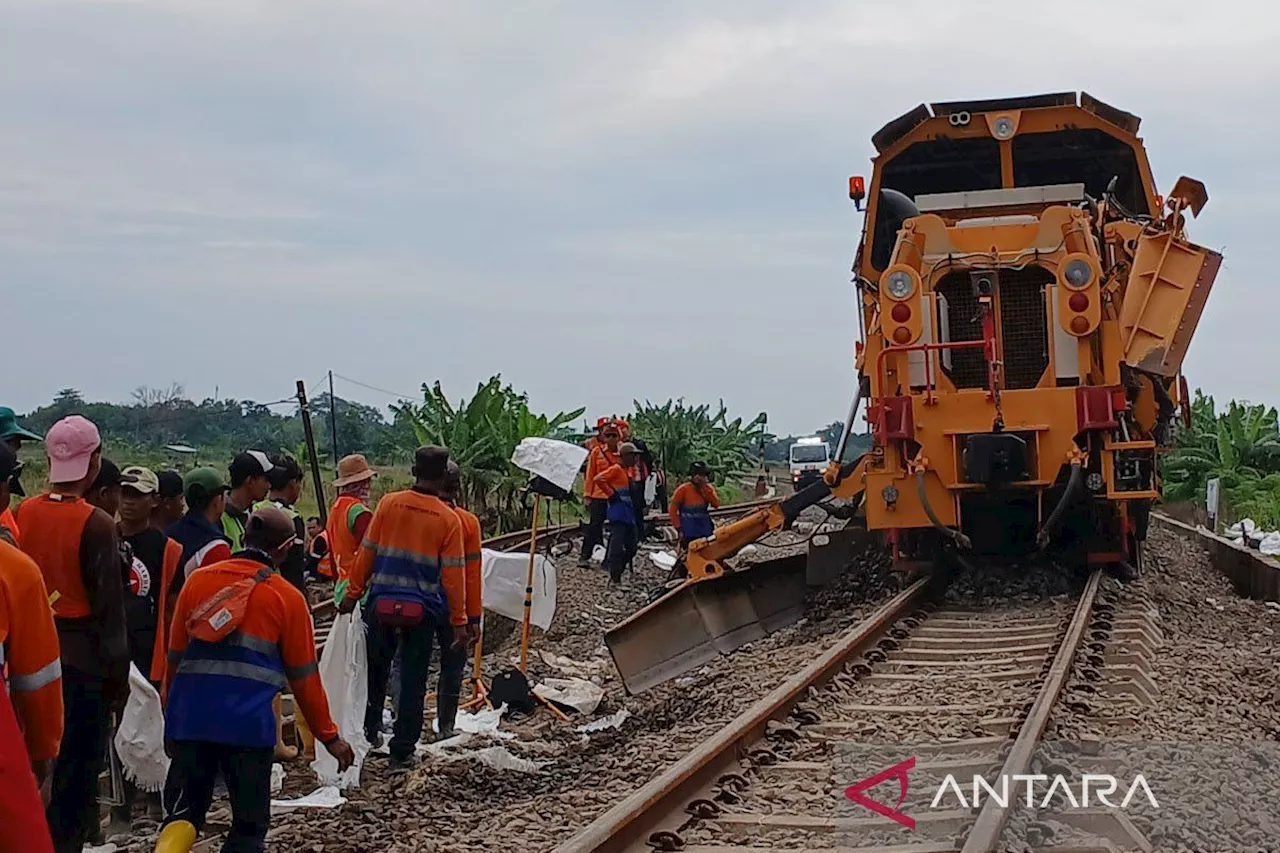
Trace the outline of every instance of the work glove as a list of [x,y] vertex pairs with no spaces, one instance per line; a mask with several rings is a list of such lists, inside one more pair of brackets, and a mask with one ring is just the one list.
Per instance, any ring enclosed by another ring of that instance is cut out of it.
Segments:
[[337,608],[338,613],[344,615],[351,614],[354,610],[356,603],[356,599],[346,596],[338,603]]

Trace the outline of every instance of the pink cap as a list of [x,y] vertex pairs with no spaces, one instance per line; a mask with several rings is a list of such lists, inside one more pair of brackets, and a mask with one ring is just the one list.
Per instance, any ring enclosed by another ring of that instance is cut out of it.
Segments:
[[90,421],[78,415],[73,415],[60,420],[51,427],[45,438],[46,449],[50,465],[49,480],[54,483],[68,483],[80,480],[88,474],[92,453],[102,445],[98,428]]

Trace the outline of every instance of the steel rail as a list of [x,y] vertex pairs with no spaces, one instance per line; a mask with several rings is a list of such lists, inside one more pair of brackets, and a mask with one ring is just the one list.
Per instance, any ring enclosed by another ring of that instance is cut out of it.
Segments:
[[784,719],[807,694],[810,688],[820,686],[836,676],[849,659],[882,637],[887,629],[916,610],[928,598],[931,579],[923,577],[879,607],[872,615],[844,634],[831,648],[758,701],[704,743],[558,847],[555,853],[620,853],[640,846],[665,819],[688,820],[684,807],[740,757],[748,745],[764,736],[769,722]]
[[[1095,570],[1090,576],[1045,679],[1012,745],[1001,771],[1002,778],[1011,778],[1026,773],[1046,727],[1051,713],[1068,679],[1091,618],[1101,579],[1101,570]],[[999,850],[1000,839],[1010,815],[1010,808],[999,804],[997,798],[989,797],[982,808],[963,845],[960,853],[991,853]]]

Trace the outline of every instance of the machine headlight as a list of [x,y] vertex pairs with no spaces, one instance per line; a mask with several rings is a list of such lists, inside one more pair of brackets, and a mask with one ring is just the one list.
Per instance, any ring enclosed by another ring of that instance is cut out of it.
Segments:
[[1063,271],[1063,277],[1069,286],[1075,288],[1083,288],[1089,284],[1093,275],[1092,266],[1085,260],[1078,257],[1067,262]]
[[887,278],[885,285],[886,291],[890,297],[900,300],[905,299],[910,296],[914,288],[914,282],[910,274],[902,270],[893,271]]
[[1007,116],[1002,116],[995,119],[992,125],[993,135],[1000,140],[1005,140],[1011,138],[1015,129],[1013,120]]
[[1086,485],[1089,490],[1095,492],[1101,491],[1104,485],[1104,481],[1102,475],[1097,472],[1089,472],[1086,478]]

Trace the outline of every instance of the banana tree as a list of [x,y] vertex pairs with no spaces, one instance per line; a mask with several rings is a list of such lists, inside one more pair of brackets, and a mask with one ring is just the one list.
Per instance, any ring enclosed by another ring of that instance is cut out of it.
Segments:
[[685,476],[694,460],[710,464],[717,482],[751,469],[757,462],[762,441],[766,439],[767,414],[761,413],[747,423],[742,416],[729,420],[726,406],[720,401],[714,415],[709,404],[689,406],[682,399],[669,401],[661,405],[633,401],[634,411],[628,417],[632,434],[647,443],[657,463],[668,475],[670,480]]
[[582,415],[585,409],[558,413],[551,417],[530,410],[527,396],[502,383],[500,374],[479,385],[471,398],[451,403],[438,382],[422,386],[424,401],[392,407],[396,415],[409,419],[418,444],[433,444],[449,447],[451,457],[460,467],[463,480],[462,503],[478,515],[488,531],[499,532],[527,527],[530,521],[529,512],[522,504],[520,493],[528,476],[509,462],[516,446],[526,437],[565,438],[569,433],[568,424]]

